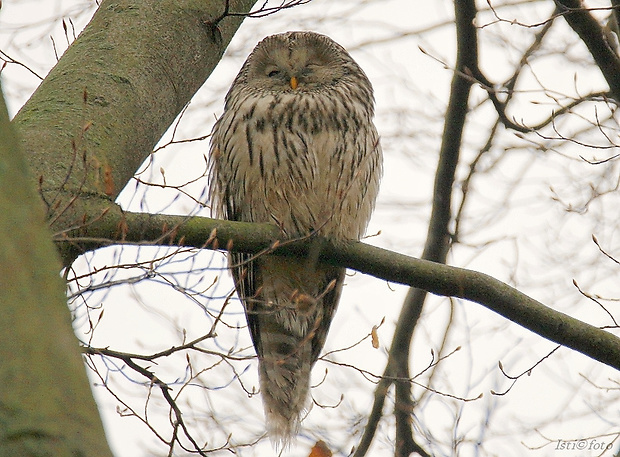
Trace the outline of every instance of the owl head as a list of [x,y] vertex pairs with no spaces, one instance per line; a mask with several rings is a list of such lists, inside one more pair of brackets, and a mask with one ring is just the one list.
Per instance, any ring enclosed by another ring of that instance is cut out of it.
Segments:
[[323,91],[337,85],[348,85],[365,86],[361,89],[371,89],[370,82],[362,70],[344,48],[327,36],[313,32],[303,31],[293,31],[265,37],[254,49],[244,64],[233,87],[238,83],[245,88],[258,92],[279,93],[283,92],[300,93]]

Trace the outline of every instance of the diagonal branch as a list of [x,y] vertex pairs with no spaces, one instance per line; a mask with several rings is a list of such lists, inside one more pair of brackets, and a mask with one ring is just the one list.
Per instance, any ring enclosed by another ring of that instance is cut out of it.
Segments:
[[[457,37],[457,51],[456,66],[451,85],[450,97],[446,113],[438,166],[435,177],[432,208],[427,237],[422,258],[433,262],[445,263],[450,244],[449,224],[452,219],[451,202],[456,167],[458,163],[463,130],[468,109],[468,102],[472,81],[467,76],[478,67],[478,55],[476,31],[474,23],[476,8],[474,0],[455,2],[455,18]],[[399,379],[406,380],[410,379],[409,359],[411,342],[416,324],[421,314],[427,293],[425,289],[411,288],[407,295],[398,319],[383,379],[394,379],[396,402],[394,413],[396,420],[396,456],[407,456],[414,452],[423,455],[427,455],[414,440],[411,423],[413,404],[410,384],[406,381],[396,381]],[[355,457],[365,455],[375,432],[378,421],[374,421],[374,428],[367,427]],[[376,415],[382,406],[382,400],[378,399],[379,393],[387,389],[386,385],[379,385],[375,394],[375,404],[372,410]]]
[[616,100],[620,100],[620,57],[614,51],[610,45],[600,24],[583,5],[580,0],[554,0],[560,7],[564,18],[572,29],[576,32],[587,47],[600,70]]
[[[439,295],[457,297],[478,303],[523,327],[545,338],[575,350],[595,360],[620,370],[620,339],[609,332],[585,323],[546,306],[514,288],[486,274],[404,255],[360,242],[352,241],[333,243],[328,240],[322,240],[320,260],[333,265],[345,267],[391,282],[404,284]],[[225,247],[228,251],[258,254],[270,253],[287,256],[304,256],[317,247],[316,237],[308,237],[298,240],[284,240],[277,225],[260,224],[219,220],[202,217],[191,217],[122,212],[109,207],[99,218],[97,223],[57,236],[56,245],[70,244],[75,247],[94,249],[98,247],[123,244],[134,245],[160,245],[183,246],[216,250]],[[108,234],[116,232],[117,237],[111,240]]]

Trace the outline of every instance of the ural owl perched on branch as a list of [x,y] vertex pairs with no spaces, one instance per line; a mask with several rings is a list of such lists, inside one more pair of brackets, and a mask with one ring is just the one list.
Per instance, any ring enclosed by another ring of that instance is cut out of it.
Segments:
[[[229,220],[277,224],[288,238],[303,237],[315,234],[334,240],[359,239],[364,233],[374,207],[382,170],[382,155],[377,132],[373,124],[374,100],[370,81],[346,50],[328,37],[312,32],[289,32],[267,37],[257,45],[245,62],[225,98],[225,110],[213,128],[210,153],[210,197],[214,214]],[[244,305],[248,324],[259,361],[260,383],[268,430],[272,439],[284,446],[298,430],[301,417],[308,402],[311,369],[321,351],[342,290],[346,270],[319,262],[316,255],[304,259],[265,255],[257,257],[236,253],[229,260],[238,294]]]

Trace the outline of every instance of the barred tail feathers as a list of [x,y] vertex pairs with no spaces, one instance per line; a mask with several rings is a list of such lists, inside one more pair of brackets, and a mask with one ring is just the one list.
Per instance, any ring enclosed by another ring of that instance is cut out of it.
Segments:
[[306,409],[308,402],[311,369],[313,364],[311,345],[302,343],[297,337],[280,333],[263,334],[263,348],[265,356],[260,360],[259,375],[268,432],[271,439],[275,444],[286,447],[299,430],[302,417]]
[[260,277],[260,287],[253,301],[245,298],[246,314],[253,339],[259,358],[259,375],[268,433],[274,444],[285,447],[298,432],[301,420],[309,403],[310,378],[312,368],[323,346],[341,291],[345,273],[344,269],[314,264],[313,262],[267,256],[253,261],[254,277]]

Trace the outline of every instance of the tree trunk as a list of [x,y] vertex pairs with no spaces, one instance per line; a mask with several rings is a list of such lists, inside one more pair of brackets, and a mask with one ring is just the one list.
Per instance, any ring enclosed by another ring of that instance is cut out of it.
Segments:
[[[46,215],[56,235],[120,211],[114,200],[153,147],[217,64],[244,16],[223,16],[226,2],[190,0],[104,0],[88,25],[14,119],[24,156],[10,126],[3,98],[0,104],[0,297],[0,456],[111,456],[72,329],[60,272],[61,264],[44,221]],[[66,266],[83,250],[77,243],[60,243],[62,259]],[[230,12],[247,12],[255,2],[251,0],[230,1]],[[48,213],[43,215],[41,198]]]
[[[22,138],[22,145],[39,185],[54,232],[61,233],[70,228],[81,227],[99,218],[104,211],[119,211],[113,200],[129,181],[165,131],[214,69],[242,20],[242,16],[223,16],[226,1],[172,0],[104,0],[86,28],[69,48],[29,100],[15,117],[14,122]],[[68,265],[83,249],[79,246],[63,243],[61,253],[64,264]],[[256,0],[230,1],[229,12],[246,13]]]
[[0,384],[2,391],[0,398],[0,456],[73,456],[82,455],[111,456],[105,437],[97,408],[92,396],[77,342],[74,336],[66,303],[65,287],[59,275],[60,262],[45,221],[33,182],[8,119],[4,99],[0,97],[0,212],[0,324]]

